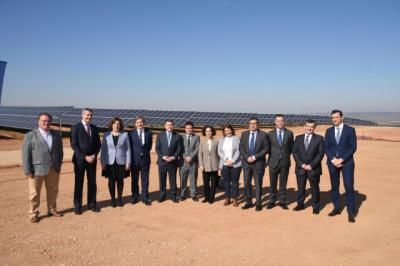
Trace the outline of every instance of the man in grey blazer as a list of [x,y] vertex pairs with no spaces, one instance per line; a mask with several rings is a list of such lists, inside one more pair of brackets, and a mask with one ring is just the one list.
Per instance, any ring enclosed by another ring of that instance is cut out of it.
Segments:
[[243,132],[241,136],[239,148],[242,158],[242,163],[244,176],[244,180],[246,204],[241,209],[248,209],[253,207],[252,198],[252,179],[254,176],[256,191],[256,211],[261,211],[262,186],[266,165],[266,155],[269,149],[269,142],[267,134],[265,132],[258,129],[258,119],[252,116],[249,120],[249,130]]
[[294,139],[293,132],[285,128],[285,122],[283,114],[277,114],[275,117],[275,124],[276,128],[268,133],[269,138],[270,142],[270,151],[268,163],[269,168],[270,184],[270,198],[269,203],[266,208],[270,209],[273,208],[277,199],[277,190],[278,178],[279,180],[279,204],[283,209],[287,210],[288,208],[286,202],[286,190],[288,178],[289,170],[291,163],[290,157],[293,149]]
[[63,157],[63,145],[61,135],[50,129],[52,117],[49,113],[40,113],[38,116],[38,129],[29,132],[25,135],[22,150],[22,160],[24,173],[28,177],[29,185],[29,199],[30,207],[29,212],[30,220],[33,224],[39,222],[39,216],[40,194],[43,182],[45,183],[47,199],[48,214],[55,217],[60,217],[63,215],[57,211],[56,201],[58,192],[59,178]]
[[198,166],[198,153],[199,149],[200,137],[193,133],[193,129],[194,125],[191,121],[185,122],[185,134],[182,135],[183,147],[183,152],[182,156],[180,160],[180,166],[179,170],[181,183],[181,200],[186,200],[187,182],[188,176],[190,181],[190,196],[193,201],[198,201],[197,196],[197,188]]

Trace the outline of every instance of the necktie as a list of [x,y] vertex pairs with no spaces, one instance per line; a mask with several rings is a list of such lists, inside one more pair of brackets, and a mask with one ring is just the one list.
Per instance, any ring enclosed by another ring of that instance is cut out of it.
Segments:
[[282,131],[281,129],[278,133],[278,139],[279,145],[282,145],[283,141]]
[[249,147],[249,150],[251,155],[254,155],[255,151],[255,133],[253,132],[252,131],[251,136]]
[[191,141],[191,137],[189,134],[188,138],[188,142],[187,143],[188,149],[189,149]]
[[142,138],[142,130],[139,130],[139,135],[140,141],[143,146],[144,142]]
[[311,136],[307,135],[305,141],[305,145],[304,143],[305,147],[306,152],[307,151],[310,143],[310,137]]
[[89,137],[91,136],[90,131],[89,124],[87,124],[85,125],[86,131]]
[[336,138],[335,136],[336,140],[336,143],[339,144],[340,138],[340,128],[336,128],[337,132],[336,133]]
[[167,133],[168,144],[168,148],[170,146],[171,138],[171,133]]

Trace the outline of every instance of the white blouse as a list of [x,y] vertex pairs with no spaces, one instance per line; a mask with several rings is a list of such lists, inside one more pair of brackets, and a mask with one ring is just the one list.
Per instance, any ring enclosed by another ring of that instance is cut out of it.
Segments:
[[226,157],[222,159],[225,161],[228,160],[232,160],[233,153],[232,138],[233,137],[225,137],[223,146],[222,148],[225,156]]

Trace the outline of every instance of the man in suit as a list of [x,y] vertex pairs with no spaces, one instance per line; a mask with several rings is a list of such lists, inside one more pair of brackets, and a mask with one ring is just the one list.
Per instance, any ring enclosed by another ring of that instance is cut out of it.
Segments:
[[29,217],[30,222],[35,223],[39,222],[39,216],[40,194],[43,182],[45,183],[47,199],[48,214],[55,217],[61,217],[62,213],[57,212],[56,200],[58,194],[59,178],[63,157],[63,147],[61,135],[50,129],[50,125],[53,117],[47,113],[40,113],[38,116],[38,128],[30,132],[25,135],[22,150],[22,156],[23,170],[29,181],[29,196],[30,207],[29,211],[30,219]]
[[92,109],[84,108],[82,111],[82,120],[71,128],[71,146],[74,152],[72,160],[74,167],[75,178],[74,199],[74,211],[76,215],[80,215],[82,212],[82,195],[85,171],[87,175],[87,183],[88,187],[87,192],[87,198],[88,208],[94,212],[98,212],[101,211],[97,208],[96,195],[97,191],[96,178],[96,174],[97,156],[100,150],[101,145],[98,128],[90,123],[92,119],[93,113]]
[[148,195],[149,183],[149,175],[151,160],[150,154],[152,147],[153,142],[152,131],[149,129],[144,127],[145,120],[143,116],[138,116],[135,120],[135,129],[129,133],[131,148],[131,168],[132,184],[131,182],[132,196],[131,203],[133,204],[137,203],[139,196],[139,174],[141,178],[141,196],[142,202],[146,205],[152,205]]
[[171,195],[171,199],[174,203],[178,203],[176,184],[176,176],[178,164],[182,153],[182,143],[181,136],[174,131],[174,123],[172,119],[166,119],[165,124],[165,131],[159,133],[156,140],[156,151],[158,156],[157,165],[158,163],[159,179],[160,195],[159,202],[163,202],[166,197],[166,187],[167,173],[169,177],[169,182]]
[[314,133],[316,124],[314,120],[311,119],[306,121],[304,126],[305,134],[298,135],[294,141],[293,154],[296,164],[295,174],[296,172],[298,190],[297,195],[297,205],[294,209],[294,211],[299,211],[304,209],[305,192],[307,179],[308,179],[311,187],[313,214],[319,214],[320,202],[320,190],[319,185],[322,172],[321,162],[324,155],[324,145],[322,136]]
[[249,130],[245,131],[241,135],[239,148],[242,158],[242,163],[244,175],[244,182],[246,203],[241,209],[248,209],[253,207],[252,198],[252,178],[254,177],[256,192],[256,211],[261,211],[262,186],[266,165],[266,155],[269,149],[269,141],[266,133],[258,129],[258,121],[257,117],[251,117],[249,120]]
[[279,181],[279,205],[283,209],[287,210],[288,208],[286,202],[286,192],[289,170],[291,163],[290,157],[292,152],[294,140],[293,132],[285,128],[285,122],[283,114],[276,114],[274,123],[276,128],[268,133],[268,135],[270,142],[270,152],[268,161],[270,182],[270,199],[267,208],[270,209],[274,207],[277,199],[277,193],[278,179]]
[[346,194],[348,218],[348,222],[355,223],[355,203],[354,180],[354,171],[355,165],[353,156],[357,148],[357,139],[355,129],[343,123],[344,120],[342,111],[338,110],[333,110],[331,113],[331,118],[333,126],[326,130],[325,139],[325,151],[327,158],[327,163],[331,181],[331,190],[334,209],[329,214],[329,216],[335,216],[340,214],[340,195],[339,191],[340,181],[340,173],[342,173]]
[[181,183],[181,200],[185,200],[186,196],[187,186],[187,182],[188,176],[190,181],[190,196],[193,201],[198,201],[197,196],[197,188],[198,166],[198,155],[199,149],[200,137],[193,133],[193,126],[194,128],[193,122],[189,121],[185,123],[185,134],[182,135],[183,148],[183,152],[182,156],[180,160],[180,170],[179,168]]

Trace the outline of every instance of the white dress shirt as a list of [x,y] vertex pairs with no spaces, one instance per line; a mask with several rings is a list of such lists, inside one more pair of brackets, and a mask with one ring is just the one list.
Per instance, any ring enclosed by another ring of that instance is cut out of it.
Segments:
[[141,137],[141,140],[143,146],[145,143],[144,129],[137,129],[137,133],[139,138]]
[[40,132],[44,140],[47,145],[49,150],[51,150],[52,146],[53,139],[51,134],[50,131],[44,131],[43,129],[39,128],[39,132]]

